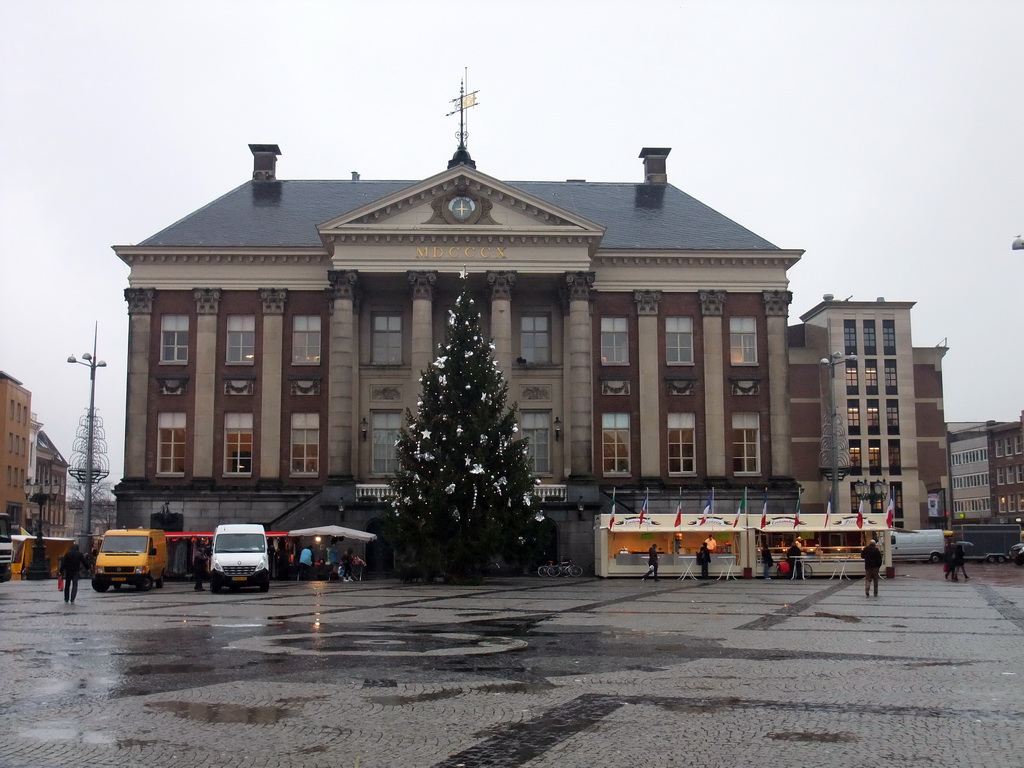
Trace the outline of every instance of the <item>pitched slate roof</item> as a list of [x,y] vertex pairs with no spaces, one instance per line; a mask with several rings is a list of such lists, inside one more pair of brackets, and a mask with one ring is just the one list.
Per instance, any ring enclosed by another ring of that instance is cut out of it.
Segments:
[[[418,183],[410,181],[304,181],[246,182],[139,244],[143,246],[220,247],[290,247],[321,246],[317,225]],[[602,249],[689,250],[778,250],[776,246],[673,186],[625,183],[562,182],[505,182],[517,189],[605,227],[607,232],[601,243]]]

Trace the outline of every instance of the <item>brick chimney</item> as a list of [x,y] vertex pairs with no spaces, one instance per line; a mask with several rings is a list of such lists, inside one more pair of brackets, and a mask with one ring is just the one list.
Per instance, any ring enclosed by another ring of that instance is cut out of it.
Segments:
[[667,184],[667,157],[672,148],[645,147],[641,151],[639,156],[644,162],[645,182],[649,184],[658,184],[662,185]]
[[248,146],[254,157],[253,174],[253,181],[276,181],[276,161],[281,152],[277,144],[249,144]]

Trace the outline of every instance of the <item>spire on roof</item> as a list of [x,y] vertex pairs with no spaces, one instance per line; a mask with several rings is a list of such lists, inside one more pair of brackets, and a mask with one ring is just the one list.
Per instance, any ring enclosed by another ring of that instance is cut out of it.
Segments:
[[456,136],[459,142],[457,150],[448,164],[448,169],[460,165],[466,165],[472,168],[476,168],[476,164],[472,159],[467,148],[468,130],[466,126],[465,111],[476,105],[477,101],[476,95],[478,91],[466,93],[468,74],[468,69],[464,80],[460,82],[460,96],[456,99],[451,100],[452,105],[457,103],[457,107],[447,114],[446,117],[453,115],[458,112],[460,119],[460,128]]

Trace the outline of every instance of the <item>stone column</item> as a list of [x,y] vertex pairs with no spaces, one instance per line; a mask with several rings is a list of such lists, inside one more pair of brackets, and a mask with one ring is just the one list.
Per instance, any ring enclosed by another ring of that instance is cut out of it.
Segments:
[[283,315],[287,298],[287,289],[260,288],[263,313],[261,390],[262,396],[260,418],[260,463],[258,471],[260,477],[266,479],[279,479],[281,475],[281,422],[283,343]]
[[124,473],[125,479],[146,478],[146,449],[148,434],[148,395],[149,361],[152,327],[152,309],[156,291],[152,288],[127,288],[123,293],[128,304],[129,322],[125,435]]
[[508,379],[512,370],[512,346],[511,289],[516,280],[516,271],[504,271],[492,272],[488,271],[486,280],[491,287],[491,334],[495,347],[494,356],[504,376]]
[[769,389],[769,421],[771,453],[771,476],[776,477],[790,477],[792,473],[791,461],[792,437],[790,406],[790,386],[788,356],[788,308],[792,300],[792,292],[775,290],[763,292],[766,315]]
[[564,388],[569,398],[569,414],[565,428],[570,445],[570,477],[584,477],[593,475],[593,353],[592,324],[590,306],[595,274],[591,272],[565,273],[564,293],[568,308],[568,381]]
[[655,478],[661,476],[660,453],[662,426],[659,398],[659,376],[658,313],[662,292],[655,290],[637,290],[634,294],[638,317],[639,358],[638,362],[639,380],[640,438],[640,469],[642,477]]
[[701,290],[699,294],[702,314],[704,358],[705,422],[705,457],[707,469],[706,474],[710,477],[724,477],[726,473],[726,427],[725,423],[723,314],[726,292],[721,290]]
[[433,292],[437,277],[437,271],[409,271],[407,275],[412,297],[412,319],[410,365],[414,392],[420,392],[419,379],[422,373],[427,370],[434,355],[432,323]]
[[193,432],[193,479],[213,477],[214,458],[213,454],[215,419],[217,324],[221,291],[217,289],[198,288],[193,291],[197,309],[196,360],[196,374],[193,423],[188,426]]
[[358,275],[357,271],[328,271],[330,286],[327,290],[330,312],[328,390],[328,474],[330,478],[351,478],[354,473],[353,460],[353,421],[355,398],[355,370],[358,365],[355,315]]

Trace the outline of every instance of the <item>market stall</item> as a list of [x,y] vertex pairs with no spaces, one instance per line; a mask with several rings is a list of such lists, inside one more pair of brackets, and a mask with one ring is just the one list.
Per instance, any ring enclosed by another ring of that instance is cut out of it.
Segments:
[[661,577],[698,577],[701,570],[695,558],[703,543],[708,542],[712,557],[708,570],[709,578],[740,577],[749,566],[746,542],[749,538],[748,528],[732,516],[705,516],[698,514],[646,514],[641,522],[639,515],[616,515],[613,522],[609,514],[601,514],[595,529],[596,575],[603,577],[641,577],[648,571],[649,548],[654,544],[658,551],[659,573]]
[[[864,571],[861,550],[874,538],[882,552],[886,576],[892,576],[892,562],[884,514],[870,513],[862,515],[840,515],[810,514],[797,516],[791,515],[766,515],[764,521],[759,520],[755,530],[756,539],[754,543],[755,573],[762,574],[761,551],[766,542],[776,563],[787,561],[788,550],[795,542],[800,550],[798,570],[784,575],[792,578],[809,577],[843,578],[863,575]],[[778,572],[773,568],[773,577]]]

